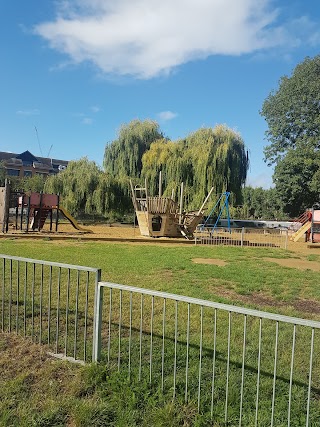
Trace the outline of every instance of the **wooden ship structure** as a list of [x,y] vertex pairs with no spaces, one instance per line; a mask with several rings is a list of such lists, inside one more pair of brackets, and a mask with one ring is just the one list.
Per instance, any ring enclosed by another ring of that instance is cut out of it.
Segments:
[[180,193],[180,197],[179,202],[175,201],[175,193],[173,189],[171,197],[164,197],[162,194],[162,188],[161,171],[159,177],[159,194],[156,196],[150,196],[148,192],[146,180],[144,187],[134,186],[130,180],[131,187],[132,199],[141,235],[148,237],[179,237],[183,236],[187,239],[194,239],[193,234],[199,223],[203,220],[204,212],[204,208],[213,190],[213,186],[198,211],[185,212],[183,208],[184,190],[184,184],[181,182]]

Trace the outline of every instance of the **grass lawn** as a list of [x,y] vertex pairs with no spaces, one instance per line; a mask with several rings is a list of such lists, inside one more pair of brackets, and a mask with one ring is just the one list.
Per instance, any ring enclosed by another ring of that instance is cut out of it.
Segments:
[[[228,303],[320,321],[320,303],[319,272],[313,271],[312,265],[320,260],[320,255],[299,256],[295,253],[279,249],[263,248],[246,248],[136,244],[71,241],[56,242],[47,240],[30,241],[2,239],[0,253],[25,257],[102,268],[102,280],[220,302]],[[1,356],[0,363],[1,372],[5,372],[0,381],[0,425],[7,426],[110,426],[132,426],[136,425],[173,426],[182,425],[189,426],[224,425],[218,412],[223,413],[223,400],[217,399],[217,417],[212,420],[207,410],[201,409],[197,414],[197,400],[191,396],[188,405],[179,397],[171,403],[170,375],[168,374],[168,386],[163,396],[157,384],[149,385],[148,381],[129,381],[127,371],[118,371],[112,367],[116,362],[116,351],[109,365],[102,363],[97,366],[80,367],[52,360],[34,344],[27,345],[16,337],[3,334],[0,339]],[[256,340],[248,334],[248,350],[252,349],[255,356],[248,360],[249,369],[246,375],[246,391],[247,405],[254,405],[254,394],[248,391],[256,383]],[[272,384],[273,360],[267,360],[263,366],[265,376],[262,380],[262,401],[259,425],[270,425],[270,418],[264,418],[270,399],[264,388]],[[300,379],[308,367],[308,360],[303,355],[305,339],[303,333],[299,331],[296,344],[297,356],[295,364]],[[204,374],[209,376],[212,357],[212,324],[204,331],[207,353],[203,357]],[[233,323],[231,348],[241,360],[242,324]],[[293,263],[303,260],[310,263],[310,269],[304,270],[277,265],[273,260],[292,259]],[[239,396],[230,389],[230,426],[238,425],[236,420]],[[199,326],[194,322],[190,337],[195,349],[194,354],[190,351],[190,360],[196,360],[198,356]],[[278,349],[283,352],[283,366],[279,366],[279,370],[287,379],[290,363],[291,347]],[[287,421],[280,415],[287,412],[285,399],[279,405],[277,425],[286,425]],[[217,368],[221,375],[225,375],[225,346],[219,349],[220,364]],[[293,410],[292,426],[299,426],[302,421],[299,415],[300,408],[298,404]],[[230,375],[236,383],[239,361],[234,354]],[[264,349],[264,359],[272,359],[273,343],[271,339]],[[319,395],[314,390],[312,408],[319,411]],[[192,262],[196,259],[214,259],[216,263],[206,264]],[[161,354],[161,343],[155,341],[155,352]],[[19,355],[13,364],[10,356],[12,350]],[[283,395],[287,393],[288,380],[282,384]],[[245,426],[254,425],[254,418],[248,417]],[[257,324],[250,324],[250,333],[257,332]],[[196,394],[197,384],[196,380],[189,391]],[[197,376],[197,364],[191,368],[192,375]],[[305,395],[305,387],[300,385],[302,401]],[[227,326],[227,320],[221,317],[220,324]],[[318,365],[314,374],[319,375],[319,361],[315,360]],[[319,385],[319,376],[314,378],[314,383]],[[186,318],[182,312],[181,327]],[[217,381],[217,388],[222,387],[222,382]],[[320,425],[312,418],[313,426]],[[117,329],[112,338],[116,340]],[[224,265],[219,265],[219,260],[224,261]],[[129,314],[124,313],[124,322]],[[319,338],[314,344],[319,347]],[[185,355],[181,348],[181,359]],[[299,388],[298,382],[292,386]]]
[[[319,273],[311,270],[299,270],[294,268],[282,267],[264,258],[285,258],[300,259],[296,253],[279,249],[265,248],[237,248],[222,246],[217,247],[193,246],[168,246],[144,244],[126,244],[91,242],[80,241],[76,243],[72,241],[55,242],[49,241],[24,241],[18,240],[0,240],[1,253],[32,258],[102,268],[102,280],[174,293],[215,301],[239,303],[256,308],[269,307],[269,310],[292,315],[314,318],[320,320],[320,315],[298,303],[301,300],[320,302],[320,288],[318,284]],[[211,258],[223,260],[227,263],[224,267],[215,265],[197,264],[191,261],[195,258]],[[302,257],[311,264],[315,261],[320,261],[320,254]]]

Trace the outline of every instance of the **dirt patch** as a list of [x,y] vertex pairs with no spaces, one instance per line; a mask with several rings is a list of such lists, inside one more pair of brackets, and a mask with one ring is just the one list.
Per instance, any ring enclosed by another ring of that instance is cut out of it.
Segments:
[[17,374],[25,372],[27,368],[32,366],[32,372],[38,372],[41,370],[44,363],[53,359],[46,353],[46,348],[33,343],[28,339],[24,339],[21,337],[13,334],[5,333],[0,333],[0,348],[1,352],[0,361],[0,368],[2,380],[7,379],[13,374],[13,370]]
[[314,314],[320,313],[320,303],[312,300],[298,299],[292,305],[293,307],[302,312]]
[[[149,237],[143,237],[140,233],[139,227],[128,224],[115,223],[113,224],[80,224],[85,228],[89,229],[93,233],[84,233],[73,228],[71,224],[66,222],[59,223],[58,233],[50,232],[49,229],[49,223],[46,223],[43,229],[42,233],[29,233],[29,238],[31,234],[40,234],[42,238],[49,238],[56,236],[61,236],[67,240],[70,236],[70,243],[76,236],[82,241],[93,238],[102,239],[123,239],[128,239],[127,243],[130,244],[130,241],[136,244],[135,240],[140,243],[144,243],[142,239],[147,243],[158,243],[161,241],[162,245],[173,244],[178,245],[186,243],[186,239],[182,237],[173,239],[165,238],[153,239]],[[296,242],[288,241],[288,250],[301,256],[313,254],[320,254],[320,248],[308,248],[307,243],[301,242]],[[11,238],[15,233],[18,238],[21,233],[11,229]],[[187,242],[193,244],[192,240]],[[256,251],[260,251],[258,247]]]
[[270,296],[264,295],[260,293],[253,293],[249,295],[245,295],[239,294],[233,290],[219,287],[214,288],[214,293],[219,296],[236,302],[248,304],[258,306],[261,310],[264,307],[272,307],[289,308],[291,307],[298,311],[302,313],[311,314],[316,314],[320,313],[320,303],[313,300],[297,299],[291,302],[280,301],[276,300]]
[[193,262],[197,264],[206,264],[220,266],[226,266],[227,264],[227,262],[220,259],[204,258],[193,258],[192,261]]
[[262,259],[266,261],[275,263],[281,266],[292,268],[295,268],[301,270],[305,270],[320,271],[320,263],[316,261],[310,261],[301,259],[293,258],[278,259],[276,258],[264,258]]
[[288,244],[288,250],[296,253],[299,255],[305,255],[316,254],[320,254],[320,248],[314,247],[308,248],[308,243],[302,242],[295,242],[289,241]]
[[[67,223],[60,223],[58,229],[60,233],[69,233],[73,235],[78,235],[82,239],[93,237],[102,237],[131,239],[138,238],[142,238],[140,231],[138,227],[134,227],[130,225],[123,225],[119,224],[111,225],[107,224],[87,225],[83,225],[83,227],[93,232],[86,234],[74,229],[71,224]],[[49,231],[49,227],[47,223],[43,230],[45,231]]]

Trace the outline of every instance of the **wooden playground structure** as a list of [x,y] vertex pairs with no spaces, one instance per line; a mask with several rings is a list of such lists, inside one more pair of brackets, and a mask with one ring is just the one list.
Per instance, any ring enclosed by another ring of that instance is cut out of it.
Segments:
[[11,191],[9,183],[6,181],[5,187],[0,187],[0,219],[1,231],[8,234],[9,228],[9,223],[10,217],[15,219],[10,220],[15,230],[22,232],[36,232],[42,230],[47,220],[49,220],[49,227],[50,231],[58,232],[59,221],[61,213],[71,224],[74,228],[82,232],[91,233],[91,230],[81,227],[74,217],[60,204],[60,196],[55,194],[51,194],[32,192],[15,192]]
[[320,210],[314,207],[304,212],[293,222],[292,227],[293,233],[291,236],[291,241],[296,242],[304,236],[305,236],[305,242],[320,243]]
[[159,178],[159,194],[156,196],[149,195],[146,180],[144,187],[137,186],[133,186],[132,181],[130,181],[133,204],[141,235],[148,237],[184,237],[189,240],[194,238],[193,234],[199,223],[203,220],[204,212],[204,208],[213,190],[212,187],[200,208],[196,211],[185,212],[183,208],[184,190],[184,184],[181,182],[180,193],[180,198],[179,203],[175,201],[175,195],[173,190],[170,197],[163,197],[162,192],[162,179],[160,171]]
[[[76,220],[61,204],[59,195],[33,192],[11,192],[9,183],[0,188],[0,230],[3,234],[30,237],[35,236],[40,232],[50,232],[50,236],[55,237],[66,235],[78,238],[80,233],[89,237],[88,233],[94,233],[93,240],[139,241],[146,237],[158,237],[171,238],[163,240],[172,243],[216,244],[221,245],[287,247],[286,238],[294,244],[303,240],[310,243],[310,247],[319,247],[320,241],[320,210],[317,205],[306,211],[287,228],[272,230],[264,227],[260,230],[246,225],[241,228],[235,226],[229,217],[228,208],[228,193],[223,193],[210,213],[204,217],[205,207],[213,191],[213,187],[198,210],[188,212],[184,210],[184,184],[180,185],[180,199],[176,202],[174,190],[169,198],[162,196],[161,173],[159,179],[159,194],[155,196],[149,195],[146,181],[144,187],[131,185],[132,199],[138,223],[140,233],[136,234],[135,228],[127,224],[120,228],[110,224],[103,224],[96,226],[92,226],[93,230],[82,227]],[[207,224],[213,210],[221,208],[219,213],[214,215],[215,226]],[[226,225],[217,225],[224,208],[227,213],[228,220],[222,220]],[[70,229],[70,225],[79,232],[73,233]]]

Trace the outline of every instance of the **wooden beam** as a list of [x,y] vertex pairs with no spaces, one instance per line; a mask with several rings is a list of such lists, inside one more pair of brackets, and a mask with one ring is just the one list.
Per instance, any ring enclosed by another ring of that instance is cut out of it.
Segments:
[[179,224],[182,224],[182,220],[183,206],[183,200],[184,188],[184,184],[182,181],[180,191],[180,203],[179,220]]
[[209,192],[203,203],[200,208],[197,214],[198,215],[200,215],[209,198],[210,197],[212,192],[214,188],[215,187],[212,187]]

